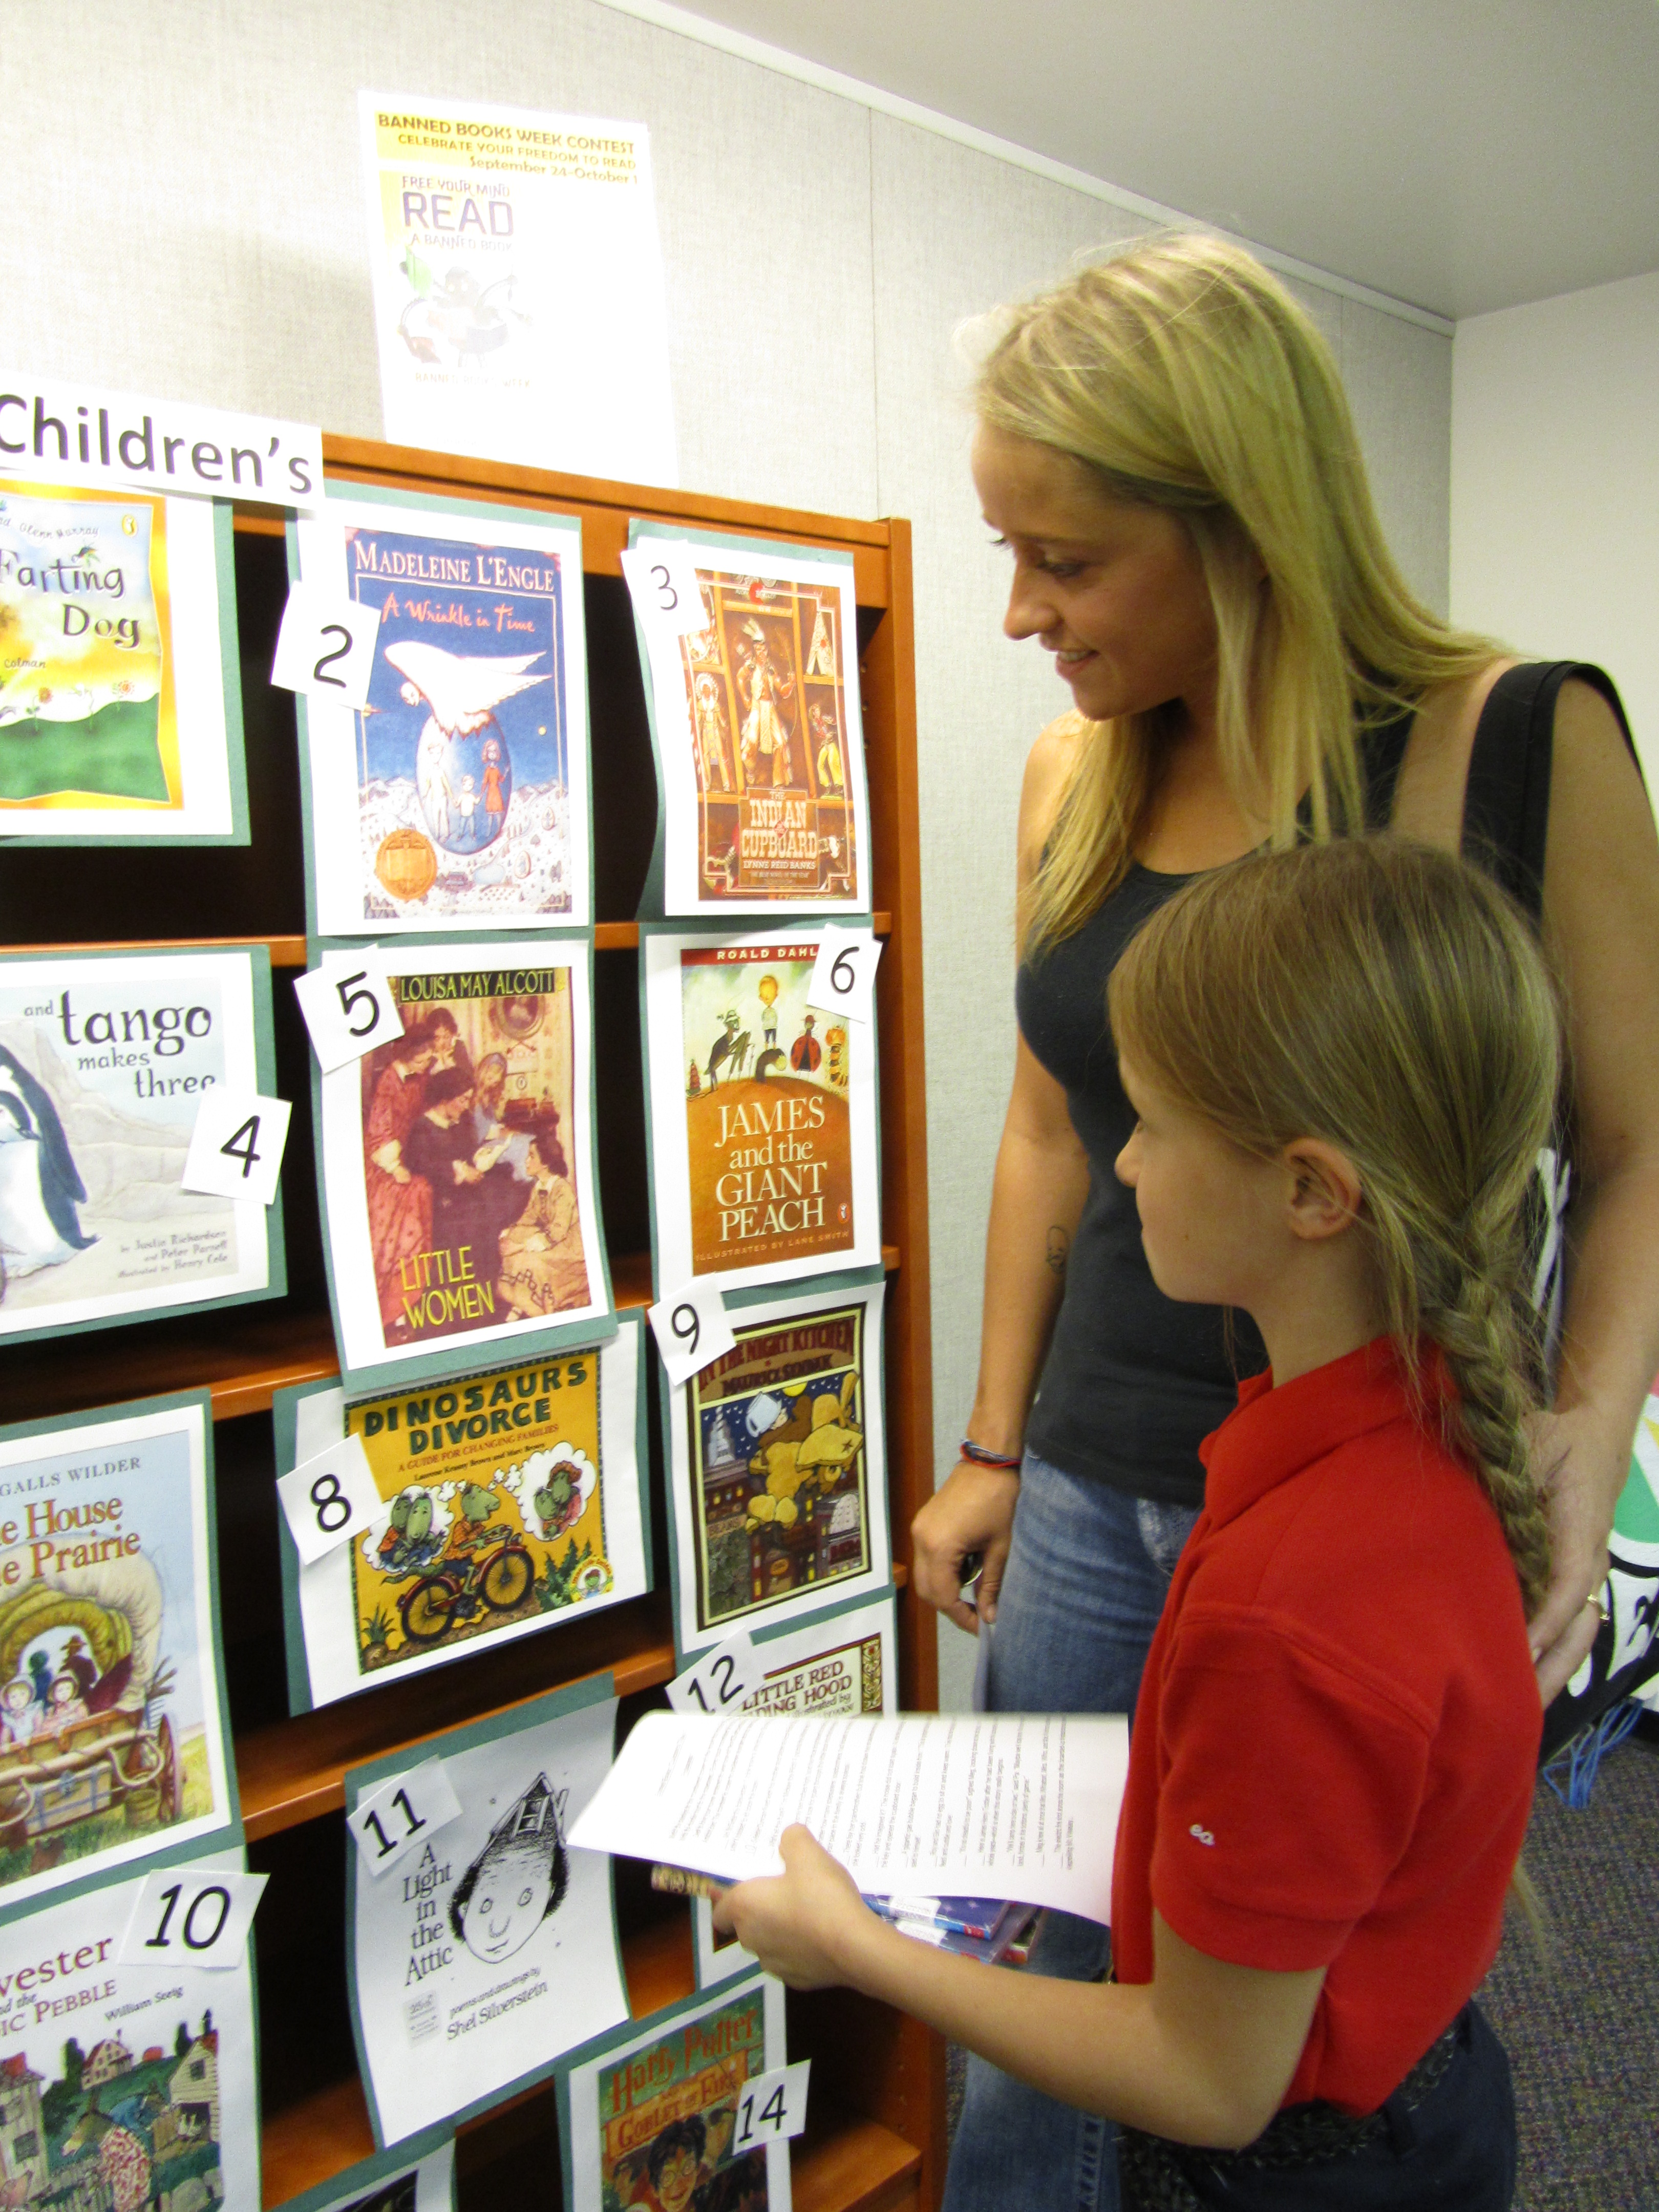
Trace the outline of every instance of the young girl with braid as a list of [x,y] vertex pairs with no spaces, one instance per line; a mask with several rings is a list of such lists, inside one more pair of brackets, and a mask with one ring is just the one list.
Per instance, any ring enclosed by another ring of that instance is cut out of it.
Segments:
[[885,1927],[804,1828],[785,1832],[785,1875],[728,1890],[715,1917],[794,1987],[844,1981],[908,2009],[1048,2097],[1117,2121],[1122,2201],[1130,2207],[1501,2211],[1511,2203],[1516,2137],[1507,2060],[1471,1997],[1492,1961],[1528,1815],[1541,1717],[1528,1626],[1550,1579],[1549,1537],[1525,1442],[1534,1401],[1522,1258],[1528,1179],[1550,1126],[1561,1065],[1556,995],[1528,927],[1486,878],[1431,848],[1386,837],[1303,846],[1202,875],[1148,921],[1113,973],[1109,1006],[1122,1080],[1139,1120],[1116,1166],[1135,1199],[1150,1272],[1165,1296],[1247,1313],[1272,1362],[1203,1447],[1206,1502],[1176,1570],[1139,1691],[1113,1875],[1113,1984],[1036,1978],[936,1953]]

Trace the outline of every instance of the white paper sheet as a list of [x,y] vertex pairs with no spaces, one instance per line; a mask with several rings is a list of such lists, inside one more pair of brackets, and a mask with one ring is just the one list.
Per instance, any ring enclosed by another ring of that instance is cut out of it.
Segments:
[[636,1725],[611,1773],[570,1833],[578,1846],[670,1863],[738,1880],[781,1871],[776,1841],[786,1826],[803,1821],[868,1893],[930,1892],[1008,1898],[1109,1922],[1114,1843],[1127,1765],[1127,1722],[1122,1716],[924,1716],[715,1719],[653,1712]]

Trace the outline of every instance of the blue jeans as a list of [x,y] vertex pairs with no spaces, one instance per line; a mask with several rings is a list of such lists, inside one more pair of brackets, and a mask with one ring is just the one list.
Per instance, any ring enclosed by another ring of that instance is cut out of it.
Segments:
[[[993,1626],[981,1626],[975,1703],[986,1711],[1038,1712],[1132,1712],[1146,1656],[1176,1559],[1196,1517],[1196,1510],[1155,1504],[1068,1474],[1027,1452],[1007,1567]],[[943,2212],[1115,2212],[1119,2197],[1111,2124],[1055,2101],[970,2055],[963,2109],[947,2175]],[[1044,1915],[1027,1972],[1073,1980],[1098,1979],[1109,1961],[1109,1933],[1097,1923],[1051,1911]]]

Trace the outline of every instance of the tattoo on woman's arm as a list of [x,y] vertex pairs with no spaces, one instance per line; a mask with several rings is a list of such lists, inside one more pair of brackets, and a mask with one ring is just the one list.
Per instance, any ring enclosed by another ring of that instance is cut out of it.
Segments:
[[1053,1225],[1048,1230],[1047,1237],[1046,1264],[1057,1279],[1064,1279],[1071,1241],[1070,1233],[1061,1226]]

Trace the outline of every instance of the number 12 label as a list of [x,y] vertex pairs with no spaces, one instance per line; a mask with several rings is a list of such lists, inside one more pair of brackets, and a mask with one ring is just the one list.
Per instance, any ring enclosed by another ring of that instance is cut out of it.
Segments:
[[223,1972],[241,1963],[251,1923],[268,1876],[215,1867],[184,1864],[157,1870],[145,1879],[120,1943],[117,1960],[123,1964],[154,1963],[169,1971],[180,1966]]
[[410,1849],[425,1843],[439,1829],[458,1816],[462,1809],[441,1758],[434,1757],[388,1782],[361,1800],[346,1820],[368,1873],[377,1879],[397,1864]]
[[667,1685],[666,1692],[671,1707],[677,1711],[716,1715],[741,1710],[742,1699],[763,1680],[763,1670],[749,1632],[741,1631],[729,1638]]
[[739,2094],[731,2152],[735,2155],[760,2145],[798,2136],[805,2127],[810,2060],[772,2070],[744,2085]]
[[373,1476],[361,1437],[353,1434],[277,1479],[276,1486],[288,1525],[303,1565],[309,1566],[362,1530],[387,1519],[388,1510]]

